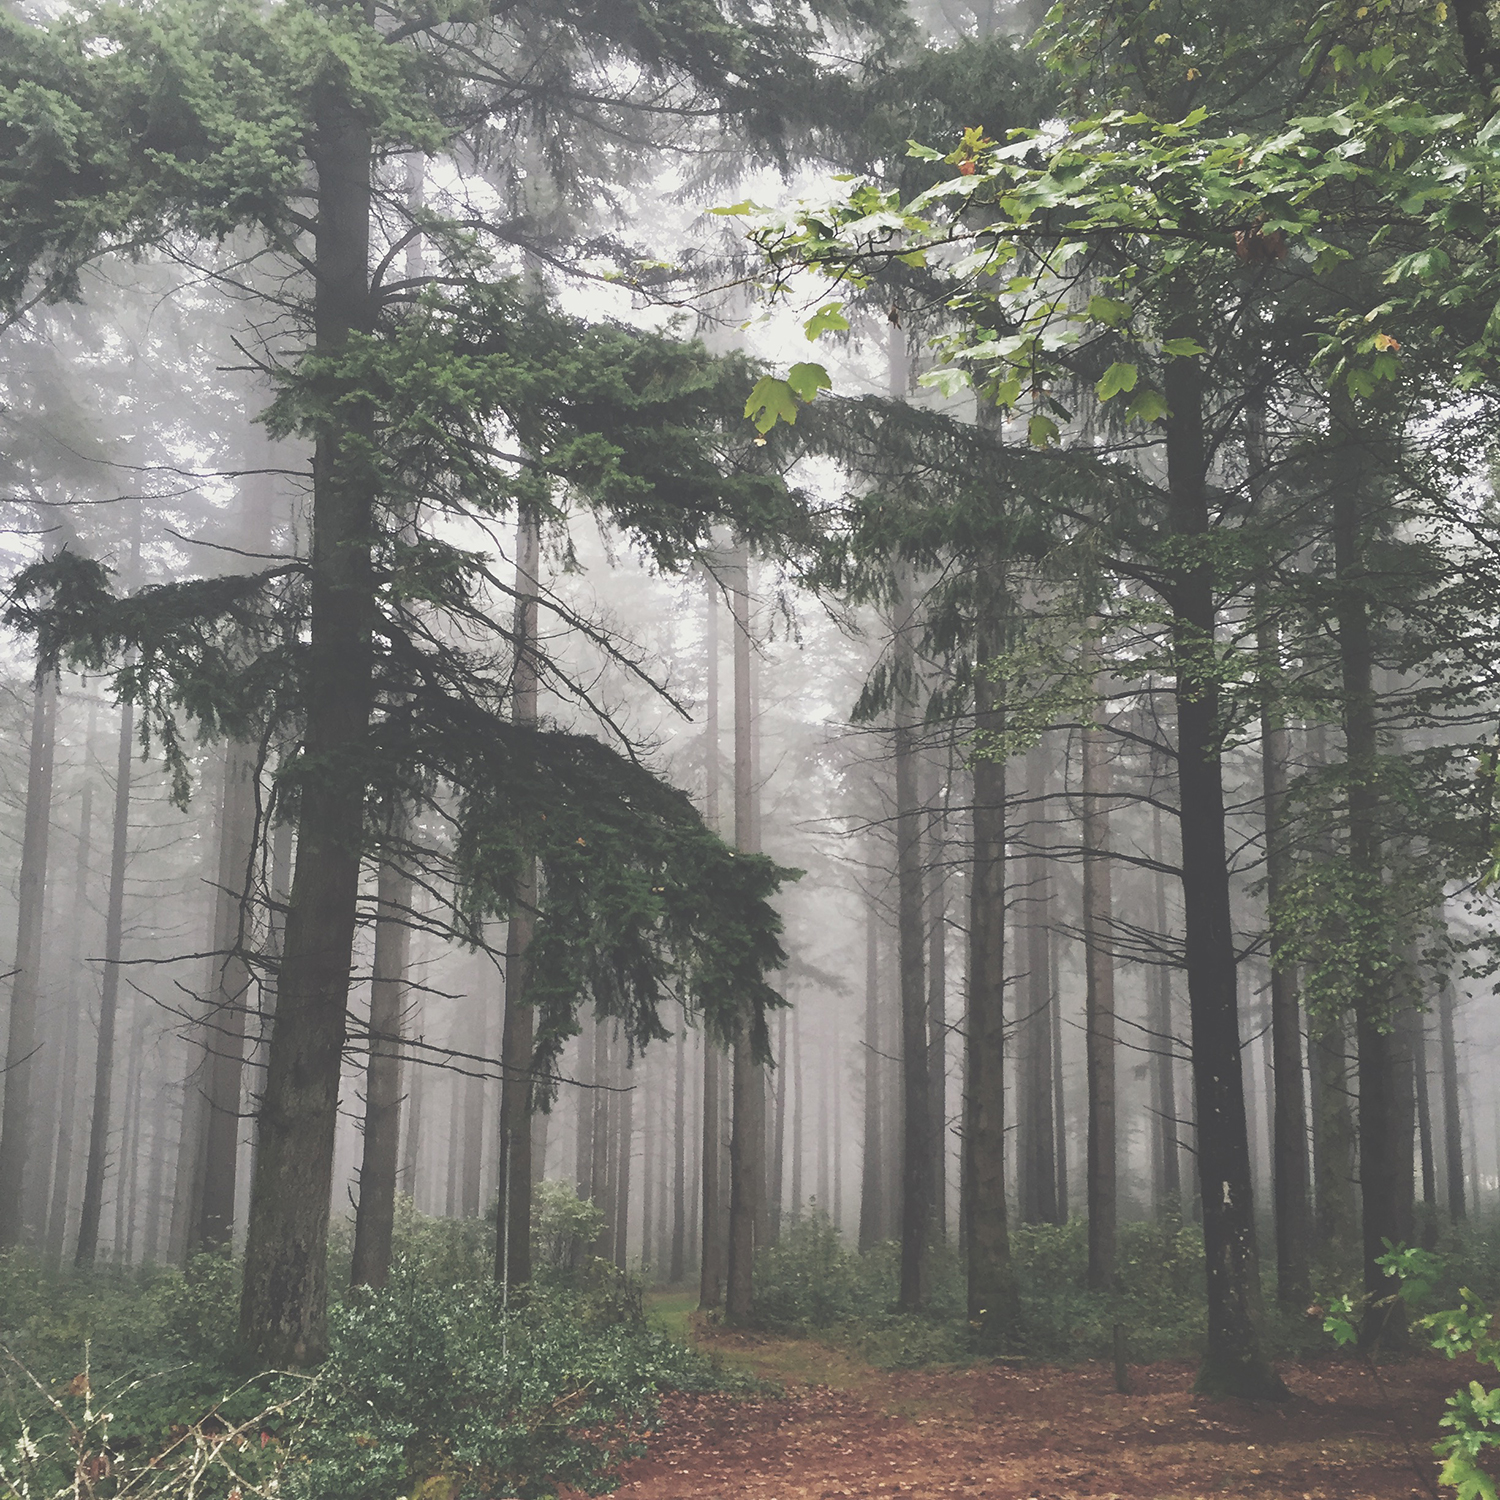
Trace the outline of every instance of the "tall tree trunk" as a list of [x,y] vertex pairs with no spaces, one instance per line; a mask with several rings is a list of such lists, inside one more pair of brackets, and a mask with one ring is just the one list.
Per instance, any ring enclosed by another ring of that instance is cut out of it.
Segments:
[[[1162,1198],[1180,1214],[1183,1208],[1179,1153],[1175,1057],[1176,1043],[1171,1000],[1171,969],[1163,956],[1152,968],[1148,982],[1157,1111],[1155,1130]],[[1159,940],[1165,946],[1168,927],[1164,845],[1161,809],[1152,808],[1152,850],[1157,869],[1153,874],[1154,918]]]
[[[1070,1203],[1067,1146],[1068,1138],[1063,1058],[1062,997],[1060,987],[1053,1000],[1051,1015],[1052,1033],[1053,1111],[1056,1133],[1055,1152],[1057,1195],[1057,1224],[1062,1225],[1068,1222]],[[1051,967],[1054,973],[1058,972],[1056,938],[1053,932],[1051,939]]]
[[95,1059],[95,1074],[89,1146],[75,1260],[77,1268],[91,1268],[97,1257],[107,1161],[123,931],[123,905],[127,857],[133,739],[133,705],[122,706],[118,739],[110,875],[106,921],[104,966]]
[[780,1240],[783,1207],[787,1110],[788,1031],[787,1010],[782,1010],[777,1021],[776,1062],[772,1125],[769,1144],[769,1160],[770,1244]]
[[[733,1050],[733,1125],[730,1144],[730,1201],[725,1311],[729,1323],[745,1324],[753,1318],[753,1260],[765,1210],[765,1091],[762,1070],[753,1055],[748,1017],[739,1019]],[[735,550],[730,597],[734,620],[735,755],[734,759],[735,841],[740,849],[758,853],[755,832],[754,739],[749,608],[749,551],[742,542]]]
[[969,931],[969,977],[966,1022],[963,1110],[963,1180],[968,1318],[981,1349],[996,1349],[1014,1327],[1019,1299],[1009,1245],[1005,1186],[1004,995],[1006,899],[1005,827],[1006,774],[999,746],[1005,727],[1004,685],[994,675],[1004,643],[1004,580],[997,562],[991,561],[981,583],[989,592],[976,651],[975,716],[976,736],[990,747],[973,761],[973,847]]
[[672,1139],[672,1219],[668,1281],[674,1287],[682,1285],[685,1279],[687,1263],[687,1124],[688,1120],[686,1076],[687,1066],[687,1030],[684,1023],[678,1030],[674,1052],[674,1109]]
[[885,1215],[883,1199],[885,1182],[880,1077],[880,1058],[878,938],[878,912],[873,896],[866,896],[866,962],[865,967],[863,1148],[858,1246],[863,1254],[880,1241]]
[[1051,854],[1046,801],[1048,781],[1046,749],[1040,742],[1027,753],[1026,764],[1031,849],[1025,860],[1024,922],[1026,975],[1024,1013],[1020,1026],[1017,1117],[1018,1135],[1018,1205],[1023,1223],[1054,1223],[1057,1217],[1057,1178],[1054,1152],[1056,1134],[1053,1110],[1052,1011],[1054,1002],[1051,957]]
[[252,978],[241,951],[245,895],[257,819],[255,788],[257,753],[253,744],[233,742],[226,747],[220,808],[218,864],[213,906],[211,980],[203,1022],[204,1144],[201,1179],[193,1196],[198,1209],[189,1247],[195,1252],[226,1249],[232,1242],[242,1098],[246,1017]]
[[618,1080],[624,1089],[617,1101],[617,1162],[613,1200],[614,1224],[614,1262],[622,1271],[628,1266],[628,1233],[634,1136],[634,1065],[622,1046]]
[[[407,1095],[404,1126],[401,1131],[401,1161],[399,1190],[411,1200],[415,1208],[419,1182],[420,1154],[424,1143],[423,1132],[426,1096],[429,1085],[428,1068],[421,1053],[414,1051],[412,1057],[411,1080]],[[411,1021],[413,1040],[419,1044],[425,1040],[426,1000],[418,998]]]
[[[1082,757],[1083,924],[1086,971],[1085,1002],[1085,1035],[1088,1094],[1087,1175],[1088,1215],[1088,1286],[1099,1292],[1114,1286],[1117,1230],[1116,1093],[1115,1066],[1116,1024],[1114,988],[1112,879],[1109,853],[1110,819],[1107,802],[1112,784],[1105,735],[1098,725],[1097,712],[1081,731]],[[1098,644],[1088,650],[1090,665],[1098,664]]]
[[[306,721],[299,765],[300,822],[252,1191],[240,1315],[241,1339],[250,1354],[275,1366],[316,1364],[327,1350],[326,1256],[340,1072],[361,860],[365,785],[349,768],[361,764],[373,704],[371,535],[376,481],[362,456],[376,447],[373,412],[365,397],[347,388],[329,399],[340,415],[319,425],[314,452],[310,632],[304,679]],[[336,361],[352,338],[373,330],[374,311],[368,288],[372,150],[369,128],[341,90],[332,84],[320,96],[311,155],[317,172],[315,351]]]
[[132,1001],[126,1011],[126,1028],[130,1041],[126,1064],[126,1092],[120,1130],[120,1146],[116,1176],[115,1208],[111,1258],[116,1265],[128,1265],[130,1232],[134,1214],[134,1195],[131,1185],[139,1143],[140,1063],[143,1023],[138,1015],[139,1001]]
[[935,1239],[942,1242],[947,1236],[947,1107],[946,1068],[947,1038],[947,917],[946,842],[942,832],[943,794],[940,775],[930,811],[934,826],[928,840],[928,909],[926,917],[928,952],[927,1040],[929,1129],[932,1230]]
[[1464,1220],[1467,1212],[1465,1188],[1463,1136],[1455,1030],[1454,995],[1451,979],[1445,974],[1442,978],[1438,999],[1439,1043],[1443,1110],[1445,1171],[1448,1213],[1454,1221]]
[[[1285,1389],[1265,1358],[1262,1342],[1262,1313],[1239,1039],[1236,960],[1231,908],[1221,759],[1220,687],[1214,646],[1218,621],[1212,562],[1195,554],[1192,562],[1176,571],[1168,588],[1176,689],[1186,964],[1191,1018],[1197,1154],[1207,1269],[1208,1339],[1197,1387],[1204,1393],[1281,1398]],[[1164,374],[1164,392],[1172,414],[1166,422],[1168,533],[1191,547],[1210,532],[1201,373],[1193,359],[1170,360]],[[1185,320],[1173,332],[1191,336],[1194,325]]]
[[1401,1017],[1412,1067],[1420,1158],[1423,1212],[1420,1225],[1420,1241],[1424,1248],[1431,1250],[1436,1247],[1438,1224],[1435,1149],[1432,1121],[1427,1063],[1427,1042],[1424,1016],[1411,1006],[1404,1010]]
[[[1366,1294],[1383,1300],[1389,1284],[1378,1262],[1387,1242],[1409,1242],[1412,1228],[1412,1180],[1401,1172],[1403,1154],[1409,1154],[1411,1070],[1399,1029],[1391,1026],[1393,997],[1387,984],[1370,974],[1355,1009],[1364,1280]],[[1379,824],[1378,747],[1373,679],[1374,651],[1362,553],[1359,490],[1370,478],[1368,453],[1358,434],[1353,434],[1353,463],[1333,494],[1333,518],[1339,647],[1343,694],[1350,869],[1367,885],[1367,902],[1376,902],[1383,857]],[[1365,1319],[1360,1335],[1367,1345],[1382,1336],[1401,1337],[1399,1304]],[[1405,1152],[1400,1135],[1403,1119],[1408,1123]]]
[[801,1218],[805,1201],[803,1175],[805,1136],[805,1099],[800,1017],[801,1013],[799,1009],[792,1014],[793,1123],[791,1161],[791,1203],[794,1220]]
[[1279,632],[1274,620],[1263,619],[1259,626],[1261,758],[1266,854],[1266,897],[1272,920],[1270,963],[1270,998],[1274,1093],[1272,1185],[1275,1215],[1278,1301],[1287,1306],[1305,1306],[1311,1295],[1309,1252],[1312,1237],[1309,1198],[1309,1171],[1300,1007],[1294,969],[1283,957],[1275,928],[1279,906],[1292,874],[1287,815],[1289,737],[1279,700],[1281,669]]
[[56,674],[38,675],[34,686],[28,764],[27,795],[21,856],[16,948],[7,1041],[3,1111],[0,1115],[0,1250],[20,1244],[26,1231],[22,1210],[36,1045],[36,1023],[43,952],[45,900],[55,744],[56,709],[59,689]]
[[818,1048],[819,1064],[817,1070],[818,1124],[816,1183],[816,1200],[818,1207],[837,1226],[838,1221],[832,1203],[832,1140],[830,1098],[833,1078],[839,1065],[837,1048],[829,1048],[826,1043]]
[[364,1133],[351,1272],[351,1284],[379,1288],[386,1284],[391,1260],[400,1141],[399,1134],[402,1081],[402,1028],[406,989],[413,882],[401,864],[408,819],[399,807],[391,820],[390,835],[393,849],[380,864],[377,891],[377,912],[372,973]]
[[[60,1098],[60,1114],[44,1252],[49,1266],[59,1267],[64,1252],[73,1172],[75,1110],[78,1106],[79,1020],[85,1009],[88,985],[82,963],[82,935],[88,912],[88,883],[92,852],[93,783],[87,780],[82,788],[73,899],[68,945],[68,982],[70,987],[64,1038],[64,1072]],[[86,749],[92,752],[95,707],[91,702]]]
[[898,968],[900,988],[900,1049],[903,1109],[900,1236],[899,1306],[910,1312],[925,1303],[928,1243],[930,1232],[930,1180],[932,1140],[929,1099],[928,1008],[925,981],[926,929],[922,872],[922,806],[919,792],[914,632],[916,625],[912,581],[902,567],[898,572],[893,656],[896,680],[894,748],[896,795],[896,867],[898,894]]
[[[530,1221],[534,1171],[531,1156],[531,1121],[536,1104],[533,1059],[535,1043],[535,1014],[526,992],[527,954],[535,931],[538,894],[536,858],[526,858],[508,928],[503,1029],[500,1165],[503,1231],[497,1231],[496,1277],[516,1285],[528,1283],[532,1276]],[[515,661],[512,677],[513,719],[517,724],[535,730],[539,713],[539,653],[540,525],[535,510],[522,507],[517,518],[516,598],[514,615]]]

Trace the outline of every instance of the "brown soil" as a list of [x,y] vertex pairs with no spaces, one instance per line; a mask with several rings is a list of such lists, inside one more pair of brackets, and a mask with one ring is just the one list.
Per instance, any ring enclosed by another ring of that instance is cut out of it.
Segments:
[[647,1456],[626,1466],[620,1500],[840,1500],[844,1497],[984,1497],[988,1500],[1196,1500],[1222,1495],[1320,1500],[1369,1500],[1433,1496],[1437,1465],[1430,1454],[1445,1396],[1469,1373],[1437,1356],[1382,1367],[1380,1383],[1353,1362],[1331,1360],[1288,1364],[1282,1372],[1296,1399],[1284,1406],[1211,1401],[1192,1395],[1193,1366],[1178,1362],[1133,1367],[1133,1395],[1116,1394],[1111,1367],[1093,1362],[1074,1367],[985,1367],[883,1373],[809,1342],[699,1333],[725,1356],[784,1382],[781,1398],[677,1397],[668,1401]]

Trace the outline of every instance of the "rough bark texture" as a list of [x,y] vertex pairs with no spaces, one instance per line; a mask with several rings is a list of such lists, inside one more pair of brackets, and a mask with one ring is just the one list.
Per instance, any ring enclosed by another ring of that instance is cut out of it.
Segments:
[[1003,582],[997,571],[988,581],[993,595],[978,658],[974,713],[981,751],[973,763],[974,807],[973,854],[969,922],[969,975],[966,1022],[963,1110],[963,1187],[968,1319],[981,1348],[996,1348],[1014,1326],[1019,1300],[1009,1245],[1005,1183],[1004,1017],[1006,765],[994,740],[1006,726],[1003,686],[993,678],[990,659],[999,648]]
[[[390,1267],[398,1171],[402,1077],[402,1029],[409,950],[409,929],[413,884],[395,856],[382,861],[378,877],[376,930],[373,962],[363,1144],[351,1274],[353,1285],[384,1286]],[[398,813],[391,830],[393,844],[404,838],[406,820]]]
[[[360,865],[365,787],[359,772],[372,706],[372,593],[370,541],[375,478],[364,466],[374,444],[373,415],[358,393],[344,391],[339,422],[327,421],[317,432],[314,452],[310,636],[306,657],[306,723],[299,767],[301,815],[252,1193],[240,1315],[240,1334],[249,1354],[274,1366],[315,1364],[326,1351],[326,1255],[337,1101]],[[317,175],[315,346],[319,355],[337,357],[354,335],[372,328],[368,267],[372,145],[366,124],[333,85],[320,98],[312,153]]]
[[5,1067],[3,1112],[0,1116],[0,1249],[17,1246],[23,1239],[22,1209],[36,1044],[36,1022],[41,968],[58,686],[55,674],[36,680],[33,692],[26,805],[19,884],[19,907]]
[[[1202,559],[1174,572],[1166,592],[1171,606],[1176,696],[1187,982],[1191,1015],[1197,1157],[1207,1276],[1207,1345],[1197,1384],[1204,1393],[1281,1398],[1286,1391],[1262,1353],[1260,1293],[1239,1038],[1236,960],[1230,900],[1220,740],[1220,694],[1214,650],[1217,618],[1212,566]],[[1191,359],[1169,361],[1164,390],[1172,415],[1167,422],[1168,513],[1170,534],[1185,540],[1205,537],[1210,529],[1200,373]]]
[[109,890],[107,901],[104,966],[95,1058],[95,1074],[89,1147],[75,1261],[79,1268],[92,1266],[98,1251],[105,1177],[107,1166],[116,1023],[119,1001],[120,966],[123,938],[123,904],[128,845],[128,831],[133,742],[133,707],[127,704],[122,710],[118,740]]
[[[1093,721],[1082,729],[1083,926],[1085,950],[1085,1037],[1088,1102],[1087,1166],[1088,1228],[1088,1285],[1097,1292],[1112,1288],[1115,1278],[1118,1182],[1116,1156],[1115,1016],[1112,881],[1109,855],[1110,823],[1108,807],[1111,779],[1105,736]],[[1090,653],[1097,661],[1097,647]]]
[[864,1010],[862,1158],[858,1246],[862,1254],[880,1242],[885,1217],[884,1194],[885,1182],[880,1075],[878,932],[878,911],[873,898],[866,896],[866,950]]

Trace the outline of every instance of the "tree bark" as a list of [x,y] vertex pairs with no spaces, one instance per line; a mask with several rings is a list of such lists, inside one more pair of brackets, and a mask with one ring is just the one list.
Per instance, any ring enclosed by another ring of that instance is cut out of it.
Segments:
[[[310,636],[305,663],[306,723],[299,765],[300,824],[252,1191],[239,1329],[247,1353],[272,1365],[306,1365],[319,1362],[327,1348],[326,1255],[340,1071],[361,861],[365,784],[357,772],[373,706],[371,531],[376,480],[364,457],[376,447],[373,413],[367,399],[351,388],[337,393],[339,418],[320,425],[314,450]],[[319,356],[337,360],[353,337],[373,330],[368,270],[372,149],[368,127],[342,91],[332,84],[320,95],[312,155],[317,174],[315,349]]]
[[1057,1179],[1054,1153],[1056,1135],[1053,1108],[1052,1010],[1054,1002],[1051,957],[1051,853],[1047,831],[1047,756],[1040,742],[1027,753],[1026,764],[1031,849],[1025,860],[1024,924],[1026,965],[1025,1012],[1020,1031],[1018,1123],[1018,1205],[1023,1223],[1054,1223],[1057,1217]]
[[1258,648],[1262,686],[1260,703],[1262,785],[1265,829],[1267,905],[1271,913],[1270,997],[1274,1095],[1272,1140],[1278,1300],[1287,1307],[1306,1306],[1311,1294],[1309,1251],[1312,1239],[1309,1194],[1310,1189],[1300,1007],[1295,972],[1282,955],[1275,928],[1279,906],[1292,874],[1287,815],[1289,735],[1278,699],[1281,676],[1279,631],[1274,621],[1265,618],[1259,625]]
[[1443,975],[1438,998],[1439,1041],[1443,1108],[1445,1175],[1448,1213],[1454,1221],[1464,1220],[1467,1213],[1465,1186],[1463,1133],[1456,1043],[1454,993],[1451,979]]
[[[1176,1043],[1171,1004],[1171,969],[1163,955],[1152,968],[1148,982],[1157,1116],[1155,1131],[1161,1199],[1180,1213],[1183,1207],[1179,1154],[1175,1054]],[[1156,931],[1163,946],[1167,942],[1168,924],[1165,875],[1159,867],[1153,874]],[[1160,808],[1152,809],[1152,856],[1158,866],[1164,865],[1164,843]]]
[[[765,1092],[762,1071],[752,1055],[748,1018],[740,1019],[733,1049],[733,1122],[730,1145],[730,1201],[725,1311],[728,1322],[745,1325],[753,1318],[753,1261],[765,1211]],[[749,551],[742,542],[735,550],[730,596],[734,622],[735,761],[734,765],[735,839],[738,848],[756,853],[754,790],[754,745],[749,614]]]
[[[514,1285],[526,1284],[532,1275],[530,1223],[534,1173],[531,1155],[531,1122],[536,1103],[533,1058],[535,1042],[535,1013],[526,993],[527,954],[535,931],[538,894],[536,859],[527,857],[508,928],[502,1049],[500,1168],[504,1231],[497,1231],[495,1276]],[[518,724],[535,730],[539,715],[539,651],[540,525],[534,509],[521,508],[517,520],[516,599],[514,617],[513,720]]]
[[927,915],[928,971],[927,1025],[928,1089],[932,1234],[937,1242],[947,1238],[947,1100],[946,1077],[947,1030],[947,917],[946,842],[939,828],[943,818],[941,785],[928,812],[935,824],[928,841],[927,874],[929,905]]
[[378,878],[375,941],[372,974],[363,1146],[350,1283],[378,1288],[386,1284],[391,1262],[400,1141],[400,1112],[402,1088],[402,1033],[407,974],[413,883],[399,861],[408,821],[400,809],[391,820],[392,853],[381,862]]
[[873,896],[867,896],[864,1028],[864,1079],[863,1142],[858,1247],[863,1254],[880,1241],[885,1217],[884,1198],[885,1176],[883,1154],[882,1104],[880,1082],[880,1042],[878,986],[878,912]]
[[972,766],[974,801],[963,1112],[963,1185],[968,1319],[981,1349],[995,1350],[1013,1329],[1018,1311],[1018,1293],[1009,1245],[1005,1184],[1004,997],[1006,899],[1005,824],[1006,773],[1000,738],[1005,728],[1004,686],[994,678],[995,659],[1003,644],[1004,580],[994,562],[982,584],[990,591],[976,652],[975,719],[979,749]]
[[189,1250],[195,1252],[219,1251],[230,1246],[233,1232],[247,1012],[252,978],[241,951],[246,881],[256,829],[256,746],[233,741],[226,747],[220,805],[219,843],[207,1010],[203,1019],[204,1147],[200,1181],[193,1196],[197,1209]]
[[772,1120],[769,1141],[769,1168],[768,1177],[770,1244],[778,1243],[781,1233],[786,1146],[788,1049],[787,1012],[783,1009],[777,1019],[776,1062]]
[[22,1211],[36,1046],[36,1022],[43,955],[45,901],[55,745],[56,712],[59,688],[56,674],[38,675],[33,691],[26,805],[22,842],[16,946],[7,1040],[3,1111],[0,1115],[0,1250],[20,1244],[26,1232]]
[[896,694],[893,746],[895,761],[898,913],[898,965],[900,997],[903,1120],[901,1188],[899,1306],[909,1312],[922,1306],[926,1299],[927,1259],[930,1230],[930,1183],[932,1143],[929,1097],[928,1018],[924,951],[927,939],[922,871],[922,808],[918,784],[918,764],[915,653],[913,635],[916,625],[911,579],[898,573],[894,647]]
[[[1114,984],[1112,875],[1109,855],[1110,819],[1107,800],[1112,786],[1106,739],[1097,721],[1097,711],[1081,730],[1082,765],[1083,924],[1086,971],[1085,1002],[1085,1036],[1088,1097],[1087,1165],[1088,1225],[1088,1286],[1095,1291],[1108,1291],[1115,1284],[1117,1225],[1116,1098],[1115,1062],[1116,1028]],[[1099,649],[1095,642],[1087,649],[1090,666],[1097,666]]]
[[[1262,1315],[1239,1038],[1236,959],[1231,911],[1221,760],[1220,690],[1215,652],[1217,617],[1212,563],[1197,557],[1175,570],[1168,585],[1176,697],[1186,964],[1192,1032],[1197,1157],[1207,1268],[1208,1337],[1196,1387],[1205,1394],[1282,1398],[1286,1390],[1262,1352]],[[1163,389],[1172,414],[1166,421],[1168,528],[1170,536],[1198,546],[1210,531],[1201,372],[1192,358],[1168,361]],[[1190,336],[1194,325],[1185,320],[1172,332]]]
[[133,705],[122,706],[117,752],[110,875],[106,921],[104,966],[95,1060],[95,1074],[89,1146],[75,1260],[77,1268],[91,1268],[97,1257],[107,1160],[123,933],[123,905],[127,856],[133,740]]

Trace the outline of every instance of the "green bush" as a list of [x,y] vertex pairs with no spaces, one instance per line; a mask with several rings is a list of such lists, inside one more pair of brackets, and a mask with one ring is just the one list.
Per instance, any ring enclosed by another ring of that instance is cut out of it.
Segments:
[[0,1257],[0,1337],[13,1355],[0,1374],[0,1498],[42,1500],[135,1494],[224,1500],[274,1494],[296,1500],[430,1500],[549,1495],[563,1482],[594,1493],[610,1487],[620,1459],[637,1451],[663,1389],[705,1389],[720,1383],[703,1356],[647,1326],[638,1281],[593,1258],[568,1276],[554,1269],[508,1302],[485,1274],[487,1235],[422,1220],[404,1210],[400,1256],[386,1289],[347,1293],[331,1310],[331,1355],[314,1375],[237,1375],[232,1365],[239,1268],[223,1257],[197,1259],[187,1273],[50,1275],[24,1256]]

